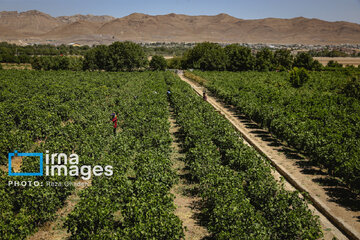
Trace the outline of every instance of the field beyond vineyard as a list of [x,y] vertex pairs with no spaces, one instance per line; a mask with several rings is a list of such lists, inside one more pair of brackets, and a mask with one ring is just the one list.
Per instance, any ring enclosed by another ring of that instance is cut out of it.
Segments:
[[327,65],[329,61],[336,61],[344,66],[348,65],[359,66],[360,64],[360,58],[358,57],[314,57],[314,59],[319,61],[323,66],[325,66]]

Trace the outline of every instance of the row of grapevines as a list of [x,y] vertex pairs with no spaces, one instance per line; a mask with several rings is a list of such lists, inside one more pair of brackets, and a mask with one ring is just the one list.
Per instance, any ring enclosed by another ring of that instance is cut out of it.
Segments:
[[[23,152],[44,152],[48,149],[51,153],[62,152],[69,154],[74,150],[80,157],[80,165],[97,165],[98,161],[107,157],[111,141],[112,127],[109,121],[110,113],[115,110],[119,102],[119,94],[124,96],[133,90],[133,86],[118,88],[128,84],[128,78],[136,81],[137,77],[128,73],[89,73],[55,72],[2,71],[0,76],[2,89],[0,106],[2,120],[0,124],[2,159],[6,159],[7,153],[16,150]],[[9,181],[20,181],[58,182],[73,181],[75,178],[65,177],[10,177],[2,170],[0,174],[1,209],[0,234],[3,239],[23,239],[28,235],[36,230],[36,227],[53,218],[56,210],[62,206],[66,198],[73,190],[73,186],[55,187],[45,185],[40,187],[32,186],[21,187],[17,186],[8,186]],[[24,158],[21,172],[37,172],[39,167],[38,160]]]
[[102,177],[94,179],[91,186],[82,194],[80,202],[68,217],[65,224],[72,235],[70,239],[179,239],[184,236],[181,222],[174,212],[173,196],[168,192],[177,179],[175,174],[171,168],[171,162],[169,157],[171,139],[169,134],[168,111],[168,105],[166,97],[166,86],[161,73],[147,73],[140,75],[142,79],[131,79],[123,88],[127,90],[119,96],[118,105],[122,131],[114,138],[109,151],[110,155],[101,163],[113,165],[115,169],[113,177]]
[[208,228],[214,235],[216,239],[229,239],[233,238],[250,239],[316,239],[322,235],[318,219],[308,208],[306,201],[300,198],[297,192],[291,192],[284,190],[283,186],[278,183],[271,174],[271,166],[252,149],[243,144],[234,128],[220,115],[215,112],[212,107],[197,96],[188,85],[178,79],[169,76],[167,80],[170,86],[172,94],[170,98],[177,116],[177,120],[181,127],[184,139],[184,149],[186,153],[186,160],[193,177],[199,181],[201,185],[200,189],[205,205],[203,212],[209,219]]
[[311,80],[299,89],[292,88],[287,81],[288,73],[270,73],[248,72],[239,73],[221,72],[195,72],[200,76],[209,80],[206,84],[210,91],[230,104],[236,106],[238,110],[269,129],[272,133],[292,146],[308,155],[314,163],[327,169],[329,173],[340,178],[356,191],[360,190],[360,142],[360,104],[359,100],[341,94],[341,89],[347,77],[343,73],[331,72],[311,72]]

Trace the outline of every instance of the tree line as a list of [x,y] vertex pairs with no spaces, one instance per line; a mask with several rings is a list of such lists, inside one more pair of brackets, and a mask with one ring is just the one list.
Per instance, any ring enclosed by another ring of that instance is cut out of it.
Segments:
[[[268,48],[265,48],[255,51],[250,48],[236,44],[231,44],[224,47],[216,43],[205,42],[196,44],[193,48],[186,50],[182,56],[166,60],[161,55],[156,55],[149,61],[144,47],[139,44],[127,41],[125,42],[115,42],[108,46],[104,45],[100,45],[80,50],[82,55],[77,56],[57,55],[32,55],[23,54],[17,55],[18,59],[25,58],[19,62],[30,62],[33,69],[40,70],[87,70],[92,71],[96,70],[113,71],[134,71],[152,69],[150,70],[181,69],[198,69],[206,71],[286,71],[291,70],[295,67],[318,71],[324,69],[320,62],[313,59],[310,52],[300,52],[294,55],[287,49],[281,49],[273,51]],[[5,62],[12,62],[2,55],[12,56],[3,51],[4,46],[10,46],[13,51],[19,51],[14,49],[14,45],[7,45],[2,43],[0,46],[0,61],[5,59]],[[343,66],[335,61],[330,61],[325,69],[328,70],[337,70]],[[56,51],[67,53],[67,48],[60,48]],[[42,46],[47,50],[55,48],[48,46]],[[35,53],[46,53],[41,51]],[[33,49],[43,49],[39,47]]]
[[143,47],[138,44],[127,41],[125,42],[115,42],[109,46],[101,45],[94,47],[86,51],[83,57],[81,56],[70,57],[66,56],[45,56],[33,57],[31,61],[32,68],[38,70],[71,70],[75,71],[84,70],[94,71],[98,70],[111,71],[134,71],[151,69],[149,70],[165,70],[167,67],[167,63],[163,56],[154,55],[149,62]]
[[309,54],[314,57],[360,57],[360,52],[353,51],[351,54],[345,52],[340,50],[333,49],[333,50],[328,49],[324,49],[322,50],[309,50]]
[[222,71],[226,70],[231,71],[248,71],[252,70],[261,71],[283,71],[292,69],[293,67],[304,68],[308,70],[320,70],[322,66],[319,61],[313,59],[309,53],[305,52],[301,52],[294,56],[292,55],[290,50],[284,49],[280,49],[273,52],[268,48],[264,48],[256,52],[254,52],[248,47],[241,46],[237,44],[231,44],[223,47],[215,43],[205,42],[196,45],[193,49],[188,50],[181,59],[176,59],[170,62],[171,67],[178,68],[188,69],[192,68],[206,71],[210,71],[214,70],[218,71]]
[[0,42],[0,62],[7,63],[31,63],[32,58],[35,56],[55,56],[78,55],[84,55],[86,51],[91,48],[88,46],[77,46],[67,45],[63,44],[58,46],[50,45],[37,45],[19,46],[15,44],[11,44],[4,42]]

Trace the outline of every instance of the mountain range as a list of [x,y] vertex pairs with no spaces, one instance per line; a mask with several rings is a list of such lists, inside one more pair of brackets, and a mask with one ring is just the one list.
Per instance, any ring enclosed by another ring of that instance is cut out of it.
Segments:
[[330,22],[317,19],[312,19],[300,17],[288,19],[270,18],[251,20],[239,19],[223,13],[213,16],[192,16],[180,14],[151,15],[136,13],[120,18],[108,16],[81,15],[54,17],[36,10],[26,11],[27,12],[7,11],[0,12],[0,41],[6,41],[19,44],[32,43],[43,43],[58,44],[62,43],[96,44],[108,44],[114,41],[130,40],[137,42],[199,42],[206,41],[228,43],[238,42],[245,43],[292,44],[319,44],[323,45],[332,44],[360,44],[360,24],[341,21],[335,22]]

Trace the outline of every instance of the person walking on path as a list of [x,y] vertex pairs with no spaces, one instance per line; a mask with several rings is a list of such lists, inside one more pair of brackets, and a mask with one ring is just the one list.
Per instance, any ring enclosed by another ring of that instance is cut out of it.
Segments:
[[203,100],[206,101],[207,101],[207,98],[206,91],[203,91]]
[[112,117],[111,121],[113,122],[114,131],[113,129],[114,132],[114,135],[116,135],[117,126],[117,122],[118,120],[117,116],[115,112],[114,111],[111,115]]

